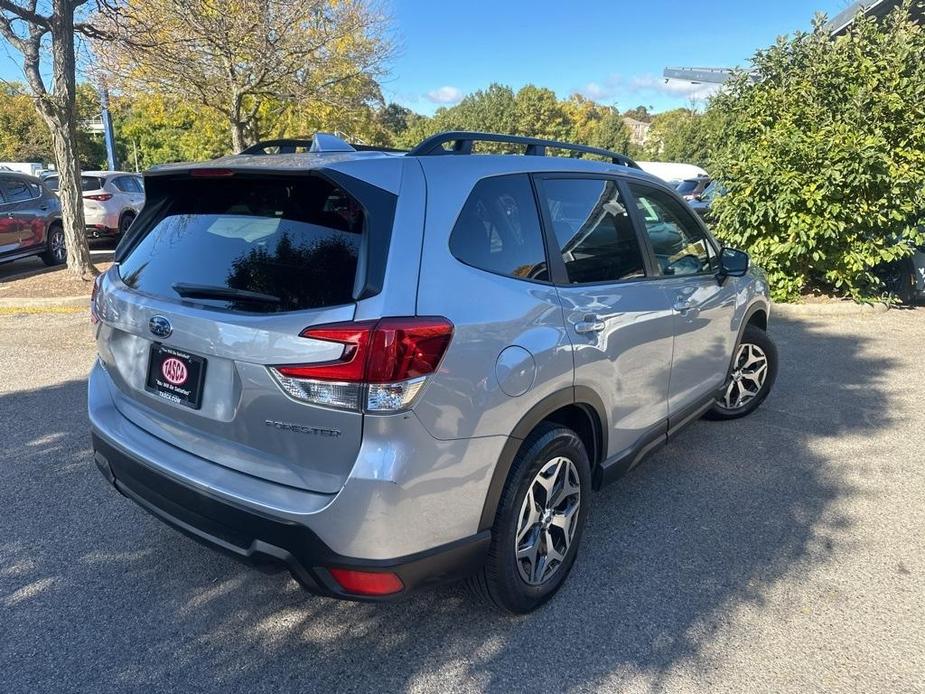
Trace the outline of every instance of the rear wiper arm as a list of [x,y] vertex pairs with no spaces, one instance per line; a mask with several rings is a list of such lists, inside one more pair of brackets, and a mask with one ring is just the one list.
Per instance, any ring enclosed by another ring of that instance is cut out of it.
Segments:
[[227,287],[181,283],[172,284],[172,289],[184,298],[217,299],[225,299],[233,301],[246,301],[277,304],[282,301],[278,296]]

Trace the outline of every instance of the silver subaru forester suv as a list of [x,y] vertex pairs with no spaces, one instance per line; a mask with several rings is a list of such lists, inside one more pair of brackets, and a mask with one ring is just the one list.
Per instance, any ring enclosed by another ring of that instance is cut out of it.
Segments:
[[353,147],[332,136],[262,143],[241,154],[203,163],[162,166],[145,174],[147,205],[117,249],[115,265],[98,280],[91,305],[100,353],[89,380],[89,408],[96,464],[117,490],[180,531],[253,563],[285,565],[303,586],[324,596],[364,600],[391,600],[425,584],[463,578],[489,603],[512,612],[528,612],[557,592],[573,566],[595,491],[625,473],[697,418],[731,419],[750,413],[766,398],[776,376],[777,352],[766,334],[769,311],[767,280],[740,251],[722,248],[673,190],[619,154],[566,143],[484,133],[451,132],[430,137],[408,153]]

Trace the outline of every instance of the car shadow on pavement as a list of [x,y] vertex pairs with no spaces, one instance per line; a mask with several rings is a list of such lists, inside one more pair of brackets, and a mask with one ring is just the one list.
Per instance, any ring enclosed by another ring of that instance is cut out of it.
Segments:
[[771,332],[779,343],[781,367],[775,392],[752,417],[733,422],[698,422],[619,483],[595,495],[578,562],[561,594],[537,613],[520,617],[502,616],[474,602],[459,585],[426,590],[401,603],[384,605],[345,603],[306,595],[284,574],[264,575],[201,546],[161,524],[112,490],[98,473],[89,455],[84,382],[0,396],[0,419],[6,428],[0,479],[0,667],[11,679],[12,689],[172,690],[383,691],[415,689],[558,690],[568,687],[612,687],[623,678],[641,677],[657,690],[663,674],[676,667],[709,668],[709,644],[738,610],[762,610],[767,593],[785,577],[799,576],[851,546],[851,521],[839,513],[839,501],[859,493],[825,454],[827,442],[889,425],[890,411],[882,383],[891,361],[865,354],[864,339],[830,334],[803,322],[776,321]]

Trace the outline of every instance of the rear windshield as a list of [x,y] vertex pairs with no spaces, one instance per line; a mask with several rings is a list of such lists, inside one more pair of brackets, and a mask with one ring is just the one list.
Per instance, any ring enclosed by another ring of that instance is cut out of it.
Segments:
[[[176,188],[160,217],[120,262],[119,271],[124,284],[145,293],[175,299],[184,298],[210,307],[249,312],[291,311],[351,303],[365,221],[363,207],[342,188],[318,176],[294,178],[187,179]],[[245,293],[264,295],[266,300]],[[225,295],[209,297],[209,292]]]
[[[104,181],[101,177],[93,176],[81,176],[81,187],[83,191],[88,191],[103,189]],[[50,190],[57,192],[59,188],[59,178],[56,176],[52,176],[45,179],[45,183]]]
[[681,195],[685,195],[693,193],[697,189],[700,184],[700,180],[696,179],[692,179],[688,180],[685,180],[679,183],[676,188],[676,192]]

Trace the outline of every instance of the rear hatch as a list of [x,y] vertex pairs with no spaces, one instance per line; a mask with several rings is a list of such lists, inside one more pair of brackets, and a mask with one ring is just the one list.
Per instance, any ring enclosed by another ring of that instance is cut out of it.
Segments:
[[98,340],[101,358],[110,376],[115,405],[125,417],[154,436],[212,462],[282,484],[324,493],[338,492],[353,466],[362,438],[362,415],[359,411],[298,401],[284,390],[271,366],[338,361],[345,345],[301,336],[308,327],[353,320],[357,299],[375,291],[379,263],[369,262],[367,249],[389,243],[396,195],[335,172],[311,171],[293,173],[207,168],[152,176],[145,181],[149,204],[117,251],[117,264],[102,281],[96,304],[101,321]]

